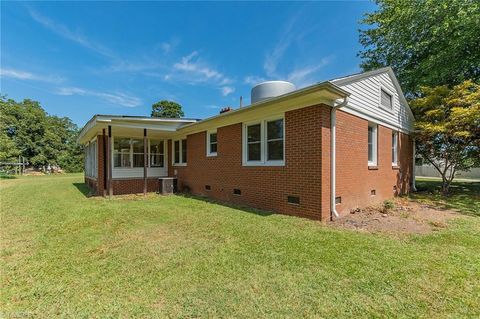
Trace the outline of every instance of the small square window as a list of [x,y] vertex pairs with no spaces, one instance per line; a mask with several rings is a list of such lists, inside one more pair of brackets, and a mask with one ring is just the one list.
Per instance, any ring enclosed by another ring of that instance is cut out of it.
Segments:
[[233,194],[236,195],[241,195],[241,190],[239,189],[233,189]]
[[393,109],[392,95],[386,92],[385,90],[381,89],[381,104],[382,106],[391,110]]

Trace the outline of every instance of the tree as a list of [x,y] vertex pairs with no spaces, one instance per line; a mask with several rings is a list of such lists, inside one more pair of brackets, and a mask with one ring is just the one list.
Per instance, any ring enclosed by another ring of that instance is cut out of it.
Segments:
[[366,71],[385,66],[391,66],[398,76],[403,89],[409,99],[419,95],[420,86],[456,85],[466,80],[471,79],[478,82],[480,77],[480,2],[475,0],[428,0],[410,1],[388,0],[376,0],[378,10],[366,15],[362,22],[369,27],[360,31],[360,42],[364,48],[359,54],[362,59],[361,67]]
[[180,118],[184,116],[184,113],[182,109],[182,106],[174,101],[163,100],[161,101],[156,103],[152,105],[152,110],[151,117],[172,118]]
[[0,99],[0,160],[7,160],[18,159],[18,154],[24,157],[35,167],[39,167],[49,165],[57,165],[69,172],[74,172],[81,171],[83,166],[83,155],[82,148],[76,141],[79,131],[78,127],[68,118],[64,117],[51,116],[46,113],[38,102],[26,99],[21,102],[17,102],[2,96]]
[[421,156],[432,164],[442,176],[442,192],[446,195],[449,191],[449,186],[458,170],[467,170],[472,167],[480,164],[480,85],[470,81],[466,81],[451,88],[445,85],[434,87],[421,87],[422,97],[418,98],[411,102],[412,110],[416,118],[415,131],[415,136],[417,147],[417,151]]

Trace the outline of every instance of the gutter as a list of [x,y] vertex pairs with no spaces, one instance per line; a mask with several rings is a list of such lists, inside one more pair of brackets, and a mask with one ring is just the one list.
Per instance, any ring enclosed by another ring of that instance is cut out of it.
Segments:
[[333,216],[338,219],[339,215],[336,209],[335,197],[336,193],[336,110],[341,108],[347,105],[348,101],[348,96],[344,98],[343,102],[336,106],[332,107],[331,112],[331,128],[330,135],[331,139],[330,144],[330,153],[331,165],[330,169],[331,175],[330,185],[331,191],[331,196],[330,200],[331,208],[331,220]]

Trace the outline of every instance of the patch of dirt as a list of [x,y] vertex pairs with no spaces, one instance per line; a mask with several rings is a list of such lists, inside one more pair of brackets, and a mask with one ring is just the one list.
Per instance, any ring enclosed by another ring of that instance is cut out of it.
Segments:
[[363,209],[358,209],[331,222],[334,227],[344,228],[367,232],[377,232],[393,234],[425,234],[447,228],[449,220],[460,217],[460,215],[452,211],[437,209],[433,207],[410,201],[404,198],[401,198],[391,201],[395,204],[393,208],[386,210],[383,205],[374,206]]

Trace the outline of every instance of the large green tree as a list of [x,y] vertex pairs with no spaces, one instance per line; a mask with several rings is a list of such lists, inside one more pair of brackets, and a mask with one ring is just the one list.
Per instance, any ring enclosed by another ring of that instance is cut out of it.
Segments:
[[413,1],[395,0],[376,0],[379,9],[366,15],[362,22],[369,27],[360,31],[360,41],[364,48],[359,54],[362,59],[361,67],[366,71],[385,66],[391,66],[398,76],[404,90],[409,98],[418,96],[421,86],[455,85],[469,79],[476,81],[480,81],[480,0],[417,0]]
[[416,130],[415,137],[418,152],[436,168],[442,177],[443,183],[442,190],[444,194],[448,193],[450,184],[458,170],[467,170],[472,167],[480,165],[480,85],[476,84],[471,81],[466,81],[451,88],[447,86],[427,87],[421,87],[422,97],[416,99],[410,103],[416,119],[415,126]]
[[184,113],[181,105],[173,101],[163,100],[152,105],[152,110],[151,115],[152,117],[171,118],[180,118],[184,116]]
[[19,155],[25,157],[29,163],[36,167],[48,165],[57,165],[68,171],[81,171],[83,166],[83,154],[81,146],[75,141],[79,131],[78,127],[68,118],[64,117],[62,118],[48,115],[38,102],[26,99],[21,102],[1,97],[0,102],[0,161],[12,161],[18,159]]

